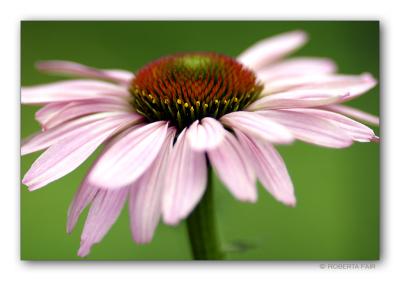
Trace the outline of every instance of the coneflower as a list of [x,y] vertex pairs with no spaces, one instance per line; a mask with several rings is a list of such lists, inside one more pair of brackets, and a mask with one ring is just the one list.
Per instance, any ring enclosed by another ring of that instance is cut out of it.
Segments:
[[256,182],[257,178],[274,198],[289,206],[295,206],[296,199],[292,183],[282,159],[274,147],[275,144],[289,144],[296,139],[317,145],[334,148],[344,148],[355,142],[379,141],[373,131],[357,121],[378,124],[379,118],[341,104],[366,92],[377,84],[370,74],[352,75],[335,75],[336,66],[330,59],[310,58],[281,59],[304,44],[307,38],[304,32],[294,31],[264,40],[252,46],[235,59],[222,54],[203,52],[183,53],[164,57],[143,67],[135,73],[119,70],[99,70],[73,62],[53,61],[39,63],[38,68],[43,71],[85,77],[85,80],[70,80],[43,85],[22,88],[22,103],[44,105],[35,115],[44,130],[22,142],[21,153],[26,154],[47,149],[34,163],[23,179],[23,183],[32,191],[42,187],[74,170],[102,144],[106,146],[84,179],[69,209],[67,231],[71,232],[83,210],[91,204],[82,235],[78,256],[86,256],[93,244],[100,242],[117,218],[126,201],[128,200],[133,238],[138,244],[150,242],[161,217],[166,224],[175,225],[186,218],[195,259],[219,259],[223,257],[214,228],[212,193],[209,176],[212,168],[234,197],[241,201],[253,202],[257,201]]

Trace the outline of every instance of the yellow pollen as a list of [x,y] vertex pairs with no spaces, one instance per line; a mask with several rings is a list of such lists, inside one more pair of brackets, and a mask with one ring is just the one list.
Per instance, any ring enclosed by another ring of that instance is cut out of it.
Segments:
[[177,101],[178,104],[182,104],[182,102],[179,98]]
[[190,109],[193,113],[194,111],[194,109],[192,105]]
[[187,108],[189,105],[188,103],[185,103],[184,106],[185,107]]
[[236,104],[238,101],[238,100],[235,96],[234,101]]

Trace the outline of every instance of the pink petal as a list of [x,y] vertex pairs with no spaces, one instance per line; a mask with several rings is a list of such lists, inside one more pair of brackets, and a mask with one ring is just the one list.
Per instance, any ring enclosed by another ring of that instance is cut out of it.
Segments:
[[342,89],[323,89],[316,88],[312,89],[296,89],[288,91],[265,96],[260,98],[250,105],[247,109],[252,111],[256,110],[277,109],[289,108],[310,107],[315,107],[327,105],[341,102],[345,100],[350,94],[350,93]]
[[35,113],[35,118],[41,125],[43,128],[43,124],[47,123],[48,121],[60,113],[64,108],[69,106],[69,102],[61,102],[59,103],[51,103],[47,104],[40,109]]
[[153,162],[165,141],[168,125],[166,121],[157,121],[139,128],[135,127],[127,130],[125,135],[117,137],[115,141],[107,147],[100,157],[98,162],[93,168],[88,177],[90,183],[96,185],[104,185],[110,189],[120,188],[133,182],[141,176]]
[[268,38],[260,41],[250,47],[238,56],[237,60],[248,67],[254,70],[257,70],[268,64],[277,60],[289,54],[303,45],[307,40],[307,35],[302,31],[292,31]]
[[165,172],[173,145],[173,140],[176,132],[175,128],[171,127],[168,132],[164,143],[157,157],[152,164],[147,170],[130,188],[130,200],[129,200],[131,228],[133,239],[138,243],[147,243],[151,241],[155,230],[158,224],[161,214],[161,203],[164,186]]
[[326,85],[341,85],[342,88],[352,87],[356,84],[361,84],[365,83],[365,75],[340,75],[316,74],[307,75],[295,76],[284,78],[275,79],[271,81],[264,83],[264,89],[263,93],[264,95],[292,89],[315,88],[315,87],[322,88]]
[[143,119],[140,115],[133,113],[120,113],[109,112],[105,113],[101,113],[92,115],[69,121],[58,126],[45,131],[41,132],[29,137],[22,142],[21,151],[21,155],[27,154],[44,149],[68,137],[72,134],[78,135],[87,131],[94,126],[93,123],[105,119],[112,118],[115,116],[129,116],[132,120],[132,122],[139,122]]
[[119,100],[129,98],[130,96],[129,92],[126,87],[120,86],[106,82],[91,80],[66,80],[68,81],[57,82],[36,86],[23,87],[21,90],[21,102],[24,104],[38,104],[56,102],[64,102],[80,100],[85,100],[99,98]]
[[255,139],[235,130],[235,132],[242,146],[251,158],[258,177],[260,181],[266,189],[269,192],[279,201],[287,205],[292,206],[296,205],[296,198],[295,198],[293,185],[284,163],[278,152],[274,148],[270,143],[262,143]]
[[310,143],[322,146],[336,148],[341,148],[350,146],[352,143],[352,138],[347,134],[345,130],[334,124],[328,120],[319,116],[315,115],[302,113],[301,111],[285,110],[267,110],[258,113],[266,117],[279,123],[288,128],[297,139]]
[[98,192],[100,188],[87,184],[86,178],[79,188],[68,210],[67,229],[67,233],[71,233],[75,226],[77,222],[79,217],[85,208],[91,203]]
[[166,175],[168,175],[166,179],[162,205],[164,222],[168,224],[174,225],[178,224],[180,220],[186,218],[200,200],[206,189],[207,177],[207,168],[205,154],[191,149],[186,129],[184,129],[179,136],[174,146],[167,170]]
[[219,177],[229,190],[238,200],[245,201],[254,202],[257,200],[256,177],[252,168],[252,164],[249,160],[246,153],[243,150],[239,142],[231,133],[227,133],[221,145],[208,151],[209,158],[212,165],[216,170]]
[[94,199],[87,218],[81,237],[81,244],[78,253],[79,256],[83,257],[88,255],[93,244],[100,242],[119,216],[128,195],[128,188],[122,188],[117,190],[99,190]]
[[62,177],[72,171],[87,159],[95,150],[103,142],[110,136],[115,133],[120,129],[128,125],[134,121],[131,115],[127,114],[123,116],[117,116],[92,123],[84,128],[84,130],[77,130],[72,134],[54,144],[47,150],[35,161],[30,169],[26,174],[22,181],[32,191],[42,187],[51,182]]
[[340,79],[331,81],[327,81],[318,85],[307,85],[300,88],[305,91],[311,90],[313,91],[317,90],[320,91],[333,91],[331,92],[340,91],[349,93],[342,101],[342,102],[350,100],[355,98],[365,93],[374,87],[378,83],[371,74],[367,73],[361,75],[354,79],[349,79],[345,81]]
[[224,115],[220,120],[223,124],[230,127],[241,131],[258,139],[275,143],[289,143],[294,140],[292,135],[288,129],[278,123],[277,123],[254,112],[238,111]]
[[109,80],[116,83],[129,84],[134,77],[133,73],[123,70],[103,70],[94,68],[80,64],[75,62],[67,61],[44,61],[36,64],[37,68],[42,71],[51,73],[62,74],[77,76],[89,78],[93,78]]
[[190,126],[187,132],[188,137],[191,145],[194,150],[203,151],[207,149],[211,149],[220,145],[224,138],[226,131],[223,127],[221,123],[214,118],[206,117],[201,120],[201,123],[197,120]]
[[373,115],[354,108],[348,106],[342,105],[328,105],[321,108],[323,109],[339,113],[355,119],[361,122],[364,122],[373,125],[379,125],[379,117]]
[[47,130],[51,128],[55,127],[72,119],[86,115],[101,112],[132,112],[132,107],[127,103],[113,103],[108,101],[96,100],[91,101],[72,102],[68,104],[59,110],[58,114],[54,115],[42,123],[42,127]]
[[270,65],[261,70],[257,71],[257,77],[265,83],[272,82],[277,79],[308,75],[313,74],[325,74],[332,73],[336,71],[336,65],[332,60],[324,58],[291,58],[277,63],[273,65]]
[[334,112],[319,109],[307,108],[302,109],[296,109],[284,110],[287,111],[296,112],[317,118],[326,120],[345,131],[347,135],[351,137],[354,141],[363,142],[369,142],[374,140],[377,138],[374,133],[372,129],[360,123],[342,115]]

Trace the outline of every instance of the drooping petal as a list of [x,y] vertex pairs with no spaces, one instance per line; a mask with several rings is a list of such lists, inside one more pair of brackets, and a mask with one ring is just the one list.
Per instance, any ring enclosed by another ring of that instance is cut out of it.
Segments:
[[307,35],[302,31],[292,31],[268,38],[260,41],[253,45],[238,56],[237,60],[248,67],[254,70],[257,70],[268,64],[277,60],[289,54],[303,45],[307,40]]
[[318,85],[307,85],[300,88],[302,90],[306,91],[310,90],[313,91],[317,90],[322,92],[325,91],[331,91],[333,92],[338,91],[343,92],[347,92],[348,94],[341,102],[347,101],[355,98],[365,93],[374,87],[378,83],[370,73],[366,73],[361,75],[354,79],[343,80],[339,79],[325,82]]
[[88,255],[93,244],[100,242],[117,219],[125,203],[128,193],[129,188],[123,188],[116,190],[105,190],[103,189],[99,190],[94,199],[86,220],[84,228],[81,237],[81,243],[78,252],[78,256],[84,257],[84,256]]
[[86,178],[81,185],[76,193],[72,202],[68,210],[67,223],[67,233],[71,233],[75,226],[77,222],[79,217],[83,211],[93,200],[100,188],[87,184]]
[[84,127],[85,130],[78,130],[54,144],[47,150],[34,162],[32,166],[26,174],[22,181],[26,185],[28,186],[30,191],[40,188],[53,181],[71,172],[88,158],[96,149],[100,145],[109,137],[124,127],[135,121],[130,114],[126,114],[98,121]]
[[319,116],[290,110],[267,110],[265,111],[259,111],[260,114],[281,124],[291,131],[292,134],[298,139],[310,143],[322,146],[334,148],[342,148],[350,146],[352,143],[352,138],[347,134],[345,130],[325,119]]
[[271,142],[276,143],[291,143],[294,139],[292,135],[288,129],[278,123],[277,123],[254,112],[238,111],[227,114],[220,118],[220,120],[223,124],[232,128],[237,129],[247,134],[262,140]]
[[44,149],[68,137],[72,134],[80,135],[80,134],[90,130],[92,128],[97,126],[92,123],[111,118],[111,119],[117,116],[129,116],[132,120],[132,122],[140,122],[143,117],[139,115],[134,113],[106,112],[83,117],[78,119],[71,120],[58,126],[42,132],[40,132],[29,137],[22,142],[21,149],[21,155],[25,155],[30,153]]
[[126,134],[120,137],[117,137],[115,142],[107,146],[105,150],[99,158],[99,160],[88,175],[89,182],[97,186],[103,184],[110,189],[120,188],[132,183],[142,175],[152,163],[158,154],[165,139],[167,131],[168,125],[167,121],[157,121],[141,127],[128,129]]
[[321,107],[323,109],[342,114],[355,119],[361,122],[362,122],[373,125],[379,125],[379,117],[373,115],[354,108],[349,106],[341,105],[331,105],[327,106]]
[[158,224],[161,214],[161,202],[164,187],[165,177],[165,172],[173,145],[173,141],[176,131],[173,127],[170,127],[167,136],[158,156],[147,170],[130,188],[129,205],[131,229],[133,239],[138,243],[147,243],[151,241],[155,230]]
[[111,81],[116,83],[127,84],[132,80],[134,76],[131,72],[123,70],[105,70],[93,68],[91,67],[74,62],[68,61],[43,61],[37,63],[36,66],[39,70],[46,72],[58,74],[63,74],[82,77],[91,78],[103,79]]
[[121,86],[102,81],[88,80],[69,80],[58,82],[35,86],[22,87],[21,92],[21,102],[24,104],[39,104],[57,102],[66,102],[80,100],[85,100],[98,98],[109,99],[124,99],[129,98],[129,93],[126,87]]
[[275,109],[293,108],[306,107],[315,107],[328,105],[341,102],[345,100],[350,94],[350,93],[342,89],[320,89],[316,87],[312,89],[296,89],[285,92],[278,93],[271,95],[267,95],[262,97],[251,104],[246,109],[252,111],[258,110]]
[[[68,211],[67,230],[68,233],[71,233],[76,224],[79,217],[85,208],[93,201],[94,197],[100,189],[107,189],[105,188],[100,188],[100,186],[95,186],[89,183],[88,178],[89,171],[86,176],[74,197],[74,198],[70,206]],[[96,159],[95,163],[91,166],[91,171],[93,168],[100,159]],[[119,135],[126,135],[126,132],[123,132]],[[110,143],[116,142],[113,139]]]
[[62,102],[58,103],[50,103],[45,105],[37,111],[36,111],[35,115],[35,119],[39,122],[42,127],[44,127],[43,125],[49,121],[51,119],[56,116],[66,107],[68,107],[69,103],[67,102]]
[[257,78],[266,83],[271,82],[277,79],[308,75],[314,74],[327,74],[332,73],[336,71],[336,65],[332,60],[324,58],[291,58],[293,59],[288,59],[266,67],[266,68],[257,71]]
[[311,116],[314,118],[327,120],[337,127],[341,128],[348,135],[355,141],[362,142],[368,142],[376,140],[377,136],[375,136],[373,130],[366,126],[360,123],[340,114],[333,112],[325,110],[310,108],[306,108],[302,109],[296,109],[282,110],[288,112],[294,112],[307,115],[307,116]]
[[172,151],[166,178],[162,204],[164,222],[168,224],[174,225],[178,224],[180,220],[186,218],[200,200],[204,193],[206,188],[207,174],[207,169],[205,153],[193,150],[190,145],[188,138],[186,129],[184,129],[179,136]]
[[239,140],[242,146],[247,152],[249,157],[251,157],[257,176],[264,187],[274,198],[283,203],[290,206],[294,206],[296,202],[293,185],[282,158],[272,145],[266,142],[262,143],[257,140],[246,135],[239,131],[235,130],[235,133]]
[[213,168],[215,168],[219,177],[229,190],[238,200],[245,201],[254,202],[257,200],[256,177],[252,167],[252,164],[238,141],[231,133],[227,133],[221,145],[208,151],[208,155]]
[[320,87],[325,84],[340,84],[343,88],[350,87],[357,83],[363,83],[364,75],[349,75],[327,74],[310,74],[304,75],[278,78],[264,83],[264,89],[262,94],[265,95],[286,91],[293,89],[298,89],[304,87],[310,88],[311,87]]
[[47,130],[51,128],[55,127],[72,119],[85,115],[102,112],[132,112],[132,107],[127,103],[113,103],[108,101],[96,100],[91,101],[72,102],[65,106],[55,115],[51,118],[46,121],[47,122],[42,122],[42,127]]
[[196,120],[189,128],[187,132],[188,137],[191,145],[194,150],[203,151],[207,149],[211,149],[220,145],[224,138],[226,131],[223,127],[221,123],[214,118],[206,117],[201,120],[201,122]]

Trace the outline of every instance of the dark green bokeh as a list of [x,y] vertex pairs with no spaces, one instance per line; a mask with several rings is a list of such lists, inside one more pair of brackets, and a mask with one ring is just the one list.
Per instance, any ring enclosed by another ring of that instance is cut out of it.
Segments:
[[[221,236],[225,249],[229,250],[227,257],[232,260],[259,260],[342,259],[373,260],[379,258],[379,143],[356,144],[349,148],[340,150],[323,148],[297,142],[293,145],[279,147],[295,185],[298,204],[296,208],[289,208],[277,202],[260,186],[258,203],[248,204],[237,202],[220,183],[216,181],[216,212]],[[214,51],[234,56],[259,39],[279,33],[296,29],[303,29],[309,33],[311,41],[294,55],[330,57],[338,63],[340,72],[357,74],[368,71],[379,79],[379,22],[157,22],[29,22],[21,22],[21,82],[24,86],[59,80],[59,77],[42,75],[33,68],[36,61],[57,59],[70,60],[101,68],[136,70],[145,64],[161,56],[181,51]],[[29,192],[25,186],[21,186],[21,258],[29,260],[80,259],[76,254],[79,244],[79,237],[84,221],[83,216],[72,235],[67,235],[65,229],[67,210],[73,195],[95,157],[91,157],[78,169],[65,177],[35,192]],[[147,245],[135,245],[130,236],[127,207],[119,219],[100,244],[94,246],[87,259],[185,260],[191,258],[189,245],[184,224],[174,227],[159,225],[153,241]],[[379,86],[366,95],[349,103],[356,107],[379,116]],[[24,138],[40,129],[33,115],[39,107],[23,106],[21,112],[21,134]],[[20,174],[24,175],[39,153],[22,157]]]

